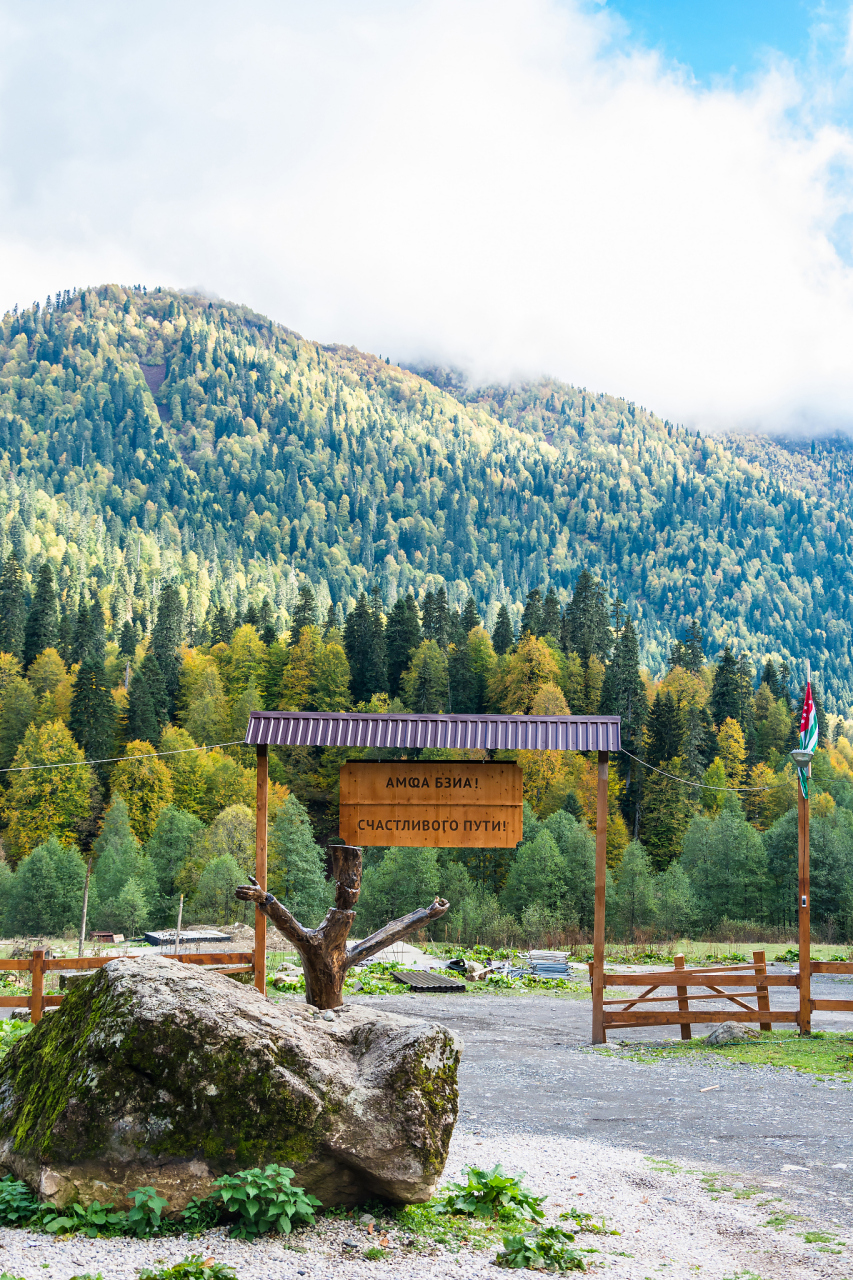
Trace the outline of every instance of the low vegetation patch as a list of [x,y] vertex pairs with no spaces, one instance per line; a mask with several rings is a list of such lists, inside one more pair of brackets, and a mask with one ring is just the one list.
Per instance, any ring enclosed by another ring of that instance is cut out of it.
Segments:
[[521,1180],[505,1173],[499,1163],[490,1170],[484,1170],[468,1165],[462,1172],[467,1175],[467,1183],[451,1183],[435,1203],[436,1212],[466,1215],[485,1219],[518,1218],[541,1221],[544,1216],[542,1205],[546,1197],[537,1197],[524,1187]]
[[[699,1061],[709,1057],[735,1065],[768,1066],[793,1069],[822,1078],[839,1078],[853,1081],[853,1035],[832,1032],[816,1032],[808,1037],[801,1037],[792,1029],[760,1033],[760,1038],[739,1044],[710,1046],[702,1039],[668,1043],[632,1042],[629,1047],[618,1050],[620,1056],[626,1056],[636,1061],[648,1062],[676,1058]],[[595,1050],[605,1053],[614,1051],[612,1047]]]
[[237,1280],[237,1272],[226,1264],[217,1262],[212,1258],[205,1259],[199,1253],[186,1257],[172,1266],[155,1269],[143,1268],[138,1274],[139,1280]]
[[33,1024],[29,1021],[14,1019],[2,1019],[0,1023],[0,1058],[19,1040],[31,1030]]
[[503,1250],[496,1255],[495,1262],[498,1266],[514,1269],[527,1269],[554,1272],[585,1271],[586,1267],[579,1251],[570,1247],[575,1239],[574,1235],[556,1227],[544,1228],[534,1236],[520,1235],[508,1235],[503,1238]]

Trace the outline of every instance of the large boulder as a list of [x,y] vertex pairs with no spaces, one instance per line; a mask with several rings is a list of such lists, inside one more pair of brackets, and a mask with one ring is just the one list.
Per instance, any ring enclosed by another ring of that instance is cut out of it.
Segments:
[[0,1164],[53,1203],[112,1201],[122,1204],[132,1189],[153,1184],[179,1210],[194,1196],[206,1196],[216,1176],[273,1162],[293,1168],[298,1182],[327,1204],[353,1204],[374,1195],[409,1204],[428,1200],[443,1169],[457,1112],[460,1042],[442,1025],[352,1005],[321,1015],[301,1002],[274,1003],[227,977],[160,956],[114,960],[77,988],[0,1062]]

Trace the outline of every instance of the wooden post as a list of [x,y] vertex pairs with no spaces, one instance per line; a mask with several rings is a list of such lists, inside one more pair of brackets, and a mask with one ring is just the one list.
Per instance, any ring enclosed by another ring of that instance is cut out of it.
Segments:
[[[768,986],[759,980],[767,975],[766,960],[766,953],[762,951],[753,951],[753,958],[755,966],[757,997],[757,1008],[763,1012],[770,1012],[770,1003]],[[763,1021],[760,1025],[760,1031],[772,1032],[772,1023]]]
[[606,1044],[606,1035],[604,1025],[604,970],[607,824],[609,758],[608,751],[598,751],[596,827],[594,931],[592,986],[592,1044]]
[[32,988],[30,1004],[30,1021],[35,1024],[41,1020],[43,1009],[44,975],[45,948],[33,949],[31,962]]
[[798,888],[799,960],[799,1035],[811,1035],[810,956],[810,882],[809,829],[809,799],[803,794],[802,785],[798,778]]
[[[256,860],[255,879],[259,887],[265,892],[267,887],[267,825],[268,803],[268,747],[259,745],[257,749],[256,806]],[[254,985],[262,995],[266,995],[266,917],[256,904],[255,914]]]
[[[678,999],[678,1007],[679,1011],[689,1012],[689,1000],[686,986],[679,986],[676,988]],[[681,1040],[686,1041],[692,1039],[692,1031],[689,1024],[681,1023],[680,1028]],[[674,957],[674,965],[676,969],[683,969],[685,966],[685,959],[683,954],[679,954]]]

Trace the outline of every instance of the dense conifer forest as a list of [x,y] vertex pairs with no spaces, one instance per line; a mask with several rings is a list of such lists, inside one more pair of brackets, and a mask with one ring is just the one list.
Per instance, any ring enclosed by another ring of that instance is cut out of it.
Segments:
[[309,581],[323,613],[333,603],[340,625],[360,594],[378,585],[387,608],[411,589],[418,600],[444,583],[451,607],[462,608],[470,593],[490,629],[503,603],[517,628],[528,591],[553,587],[563,605],[581,568],[587,568],[623,599],[636,623],[643,661],[655,675],[663,674],[670,645],[697,616],[712,655],[729,642],[735,654],[790,663],[810,656],[830,710],[846,714],[853,703],[850,651],[850,450],[824,446],[811,455],[763,441],[700,437],[614,396],[544,380],[517,386],[472,388],[448,371],[412,371],[345,346],[319,346],[243,307],[176,293],[106,286],[57,296],[4,318],[0,340],[0,556],[15,551],[29,596],[45,558],[53,565],[62,602],[76,601],[83,585],[96,588],[111,632],[129,618],[147,634],[163,582],[177,582],[186,606],[190,640],[203,627],[211,603],[235,614],[268,597],[279,627],[287,627],[300,582]]
[[[410,371],[348,348],[320,348],[242,308],[177,293],[110,287],[65,295],[4,318],[0,358],[0,925],[7,933],[55,935],[78,927],[87,862],[91,863],[90,924],[129,933],[174,921],[182,893],[188,920],[228,923],[254,855],[252,756],[240,744],[252,709],[620,714],[624,749],[611,771],[607,842],[609,928],[621,937],[791,929],[796,915],[796,787],[789,759],[803,696],[800,654],[812,659],[821,732],[813,779],[812,837],[814,924],[829,940],[853,937],[853,735],[848,721],[847,451],[840,447],[700,439],[630,403],[550,382],[472,390],[452,371]],[[524,839],[517,850],[369,850],[358,922],[366,930],[440,892],[455,904],[443,925],[458,941],[536,942],[590,929],[596,765],[579,753],[517,752],[525,793]],[[271,752],[270,885],[307,924],[319,922],[330,900],[321,845],[336,833],[340,752],[302,749]]]

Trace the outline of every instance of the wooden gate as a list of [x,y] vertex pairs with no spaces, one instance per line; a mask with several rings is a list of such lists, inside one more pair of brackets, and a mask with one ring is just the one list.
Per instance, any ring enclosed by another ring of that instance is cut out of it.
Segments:
[[[798,988],[801,980],[797,974],[767,974],[765,952],[755,951],[752,964],[685,966],[683,955],[675,956],[673,969],[644,973],[623,974],[603,972],[600,983],[593,982],[593,1025],[602,1028],[599,1043],[605,1043],[607,1028],[660,1026],[664,1025],[681,1026],[681,1039],[690,1040],[692,1023],[757,1022],[762,1030],[771,1030],[772,1023],[799,1023],[798,1009],[776,1010],[771,1008],[769,988],[786,986]],[[643,987],[639,995],[605,999],[606,987]],[[707,1009],[707,1003],[723,1000],[731,1007],[721,1010]],[[590,962],[590,978],[594,978],[595,962]],[[823,1008],[831,1002],[812,1002]],[[663,990],[673,994],[659,994]]]
[[[29,1009],[31,1023],[39,1022],[45,1008],[58,1006],[64,997],[58,994],[44,995],[44,976],[46,972],[63,971],[78,972],[102,967],[110,962],[127,958],[115,955],[59,958],[48,958],[44,947],[33,950],[31,959],[0,960],[0,971],[27,972],[32,975],[31,995],[27,998],[21,995],[9,996],[0,996],[0,1007]],[[228,973],[255,972],[254,952],[224,952],[170,955],[166,957],[185,964],[207,966],[215,966],[217,970]]]

